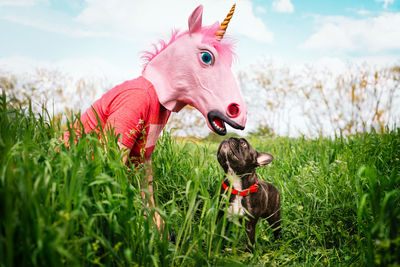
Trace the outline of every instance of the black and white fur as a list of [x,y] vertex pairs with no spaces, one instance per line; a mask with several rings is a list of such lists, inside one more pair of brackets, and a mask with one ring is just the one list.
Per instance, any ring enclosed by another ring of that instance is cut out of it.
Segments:
[[[276,239],[280,233],[280,196],[278,190],[272,184],[259,180],[255,171],[256,167],[263,166],[272,162],[273,156],[263,152],[259,152],[252,148],[246,139],[242,138],[230,138],[221,142],[218,150],[217,157],[220,164],[226,173],[224,181],[229,187],[232,182],[232,188],[241,191],[248,188],[258,181],[258,191],[244,196],[230,194],[228,212],[232,214],[243,215],[246,219],[246,231],[251,245],[255,244],[255,228],[259,218],[266,218],[272,228]],[[222,186],[221,185],[221,194],[228,194]],[[219,219],[224,214],[220,212]],[[252,250],[250,245],[248,248]]]

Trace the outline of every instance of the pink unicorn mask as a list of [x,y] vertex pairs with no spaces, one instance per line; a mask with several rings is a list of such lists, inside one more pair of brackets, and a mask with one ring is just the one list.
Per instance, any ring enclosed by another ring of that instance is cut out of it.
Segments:
[[142,75],[153,84],[160,102],[166,109],[177,112],[187,105],[191,105],[201,112],[206,119],[210,129],[220,135],[226,135],[225,122],[236,129],[244,130],[247,116],[247,108],[231,70],[233,53],[232,49],[233,45],[231,40],[222,38],[234,11],[235,4],[221,25],[217,22],[210,26],[202,26],[202,15],[203,7],[200,5],[193,11],[188,20],[189,30],[181,34],[174,33],[171,40],[168,44],[162,43],[163,47],[154,53],[146,52],[144,58],[148,61],[143,71]]

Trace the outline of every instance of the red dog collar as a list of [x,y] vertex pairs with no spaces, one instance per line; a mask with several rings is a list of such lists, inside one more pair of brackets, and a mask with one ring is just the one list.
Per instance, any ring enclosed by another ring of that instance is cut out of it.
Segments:
[[[231,189],[231,193],[235,195],[246,196],[251,193],[257,192],[258,190],[258,182],[256,181],[253,185],[246,189],[241,191],[239,191],[233,188]],[[226,190],[224,191],[228,191],[229,187],[223,181],[223,188]]]

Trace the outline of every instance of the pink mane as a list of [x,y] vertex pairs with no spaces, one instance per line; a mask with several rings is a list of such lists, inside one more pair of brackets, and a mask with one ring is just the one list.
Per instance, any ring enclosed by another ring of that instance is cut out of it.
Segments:
[[[206,26],[201,28],[200,32],[203,36],[202,43],[210,45],[214,47],[217,51],[221,60],[230,66],[232,62],[234,55],[234,48],[235,40],[229,36],[225,35],[223,39],[219,42],[215,37],[215,33],[218,29],[220,24],[217,22],[210,26]],[[143,51],[141,58],[144,63],[144,70],[149,62],[166,49],[170,45],[178,39],[183,36],[189,34],[189,30],[181,33],[177,30],[173,30],[171,38],[169,42],[165,42],[164,40],[159,40],[158,44],[152,44],[154,51]]]

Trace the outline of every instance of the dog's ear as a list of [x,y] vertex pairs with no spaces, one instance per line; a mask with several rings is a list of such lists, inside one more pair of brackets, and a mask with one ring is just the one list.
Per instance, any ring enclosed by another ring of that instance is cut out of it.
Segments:
[[271,155],[267,153],[261,152],[257,152],[257,165],[261,167],[262,166],[266,165],[273,161],[274,157]]

